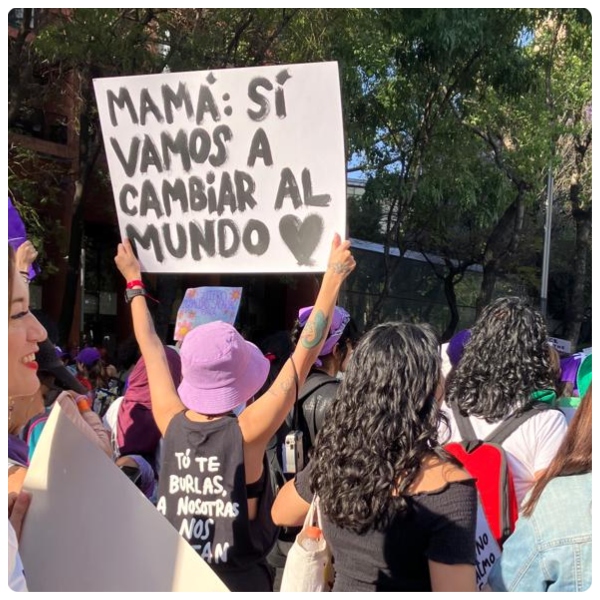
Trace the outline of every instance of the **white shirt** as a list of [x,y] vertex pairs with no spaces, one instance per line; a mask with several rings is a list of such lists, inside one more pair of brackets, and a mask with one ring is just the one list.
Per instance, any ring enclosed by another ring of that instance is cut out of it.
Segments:
[[[524,498],[535,482],[535,473],[546,468],[555,456],[567,431],[567,422],[562,412],[558,410],[545,410],[539,412],[522,424],[503,442],[502,446],[506,453],[508,461],[513,477],[517,501],[520,506]],[[440,441],[444,443],[461,440],[452,412],[444,402],[441,409],[448,419],[452,434],[447,439],[447,430],[442,422],[440,430]],[[488,423],[483,418],[470,416],[470,420],[478,439],[484,439],[494,431],[502,422]]]

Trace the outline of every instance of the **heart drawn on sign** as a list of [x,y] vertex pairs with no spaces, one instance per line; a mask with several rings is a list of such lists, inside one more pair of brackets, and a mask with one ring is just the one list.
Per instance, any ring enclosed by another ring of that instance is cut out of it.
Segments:
[[324,228],[323,218],[317,214],[310,214],[303,221],[294,215],[286,215],[280,220],[279,229],[282,239],[291,251],[296,259],[299,265],[308,266],[314,265],[314,261],[310,258],[320,242]]

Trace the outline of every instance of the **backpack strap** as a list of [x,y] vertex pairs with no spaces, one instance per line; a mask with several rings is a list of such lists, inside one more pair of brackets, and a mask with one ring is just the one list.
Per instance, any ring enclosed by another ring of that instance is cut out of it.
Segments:
[[543,402],[536,402],[524,412],[517,415],[511,415],[500,424],[485,440],[487,442],[492,442],[500,445],[521,425],[526,421],[541,411],[553,409],[552,407]]
[[468,416],[462,415],[458,407],[454,402],[450,406],[459,431],[462,442],[474,442],[478,440],[478,436],[476,434]]
[[336,383],[340,380],[323,372],[315,371],[306,381],[302,390],[303,394],[298,401],[302,402],[321,387],[329,383]]
[[[509,416],[483,441],[493,443],[500,445],[522,424],[540,411],[552,409],[547,403],[541,402],[535,402],[526,411],[517,415],[513,414]],[[453,403],[450,406],[460,434],[461,441],[466,442],[476,442],[478,438],[470,421],[469,417],[462,415],[457,405]]]
[[304,424],[308,429],[310,439],[305,441],[305,452],[307,452],[314,442],[317,432],[322,424],[322,415],[317,406],[317,399],[315,393],[320,389],[332,383],[338,383],[338,379],[320,371],[316,371],[308,378],[303,387],[302,394],[299,400],[297,410],[302,412],[302,416]]

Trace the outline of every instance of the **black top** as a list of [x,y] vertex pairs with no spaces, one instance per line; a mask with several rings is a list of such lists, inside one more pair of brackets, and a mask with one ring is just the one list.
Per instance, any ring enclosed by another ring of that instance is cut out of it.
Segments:
[[[210,422],[195,422],[188,419],[183,411],[172,418],[165,433],[159,482],[157,508],[210,566],[232,591],[257,591],[270,587],[269,577],[263,563],[276,538],[277,529],[270,516],[273,497],[271,485],[262,485],[262,492],[258,497],[258,513],[256,519],[249,521],[242,436],[236,416],[228,416]],[[263,586],[257,580],[264,580]]]
[[[324,516],[323,531],[334,557],[336,576],[333,591],[432,591],[427,560],[448,564],[476,564],[475,533],[477,505],[475,481],[470,479],[449,483],[435,491],[408,496],[408,511],[396,512],[385,531],[371,530],[362,535],[340,528]],[[310,492],[309,472],[309,467],[297,475],[295,482],[298,494],[309,503],[314,495]]]

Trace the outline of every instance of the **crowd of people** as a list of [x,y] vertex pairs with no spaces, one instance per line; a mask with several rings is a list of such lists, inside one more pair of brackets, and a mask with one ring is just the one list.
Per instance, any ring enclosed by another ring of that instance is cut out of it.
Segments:
[[[83,348],[70,363],[29,310],[29,292],[21,261],[9,246],[8,274],[9,322],[9,586],[14,590],[27,590],[26,575],[18,553],[18,540],[31,496],[21,486],[51,408],[57,402],[92,443],[99,447],[191,545],[231,591],[274,591],[276,569],[285,566],[286,554],[317,495],[323,515],[323,534],[333,554],[335,573],[333,591],[477,591],[475,533],[479,500],[475,478],[444,446],[460,438],[456,420],[457,410],[482,439],[515,414],[535,412],[503,441],[520,511],[517,521],[488,577],[487,589],[497,591],[583,591],[591,584],[591,354],[581,356],[569,386],[561,359],[549,343],[544,317],[521,298],[499,298],[484,309],[471,329],[458,332],[443,351],[431,325],[387,321],[360,334],[350,314],[336,303],[341,286],[356,265],[348,242],[334,236],[327,269],[314,305],[301,308],[293,332],[280,332],[255,344],[245,339],[234,326],[218,321],[191,329],[178,348],[167,346],[157,336],[147,307],[140,265],[128,240],[118,246],[115,262],[126,283],[138,352],[128,352],[129,362],[116,369],[94,348]],[[301,445],[288,453],[290,440]]]

